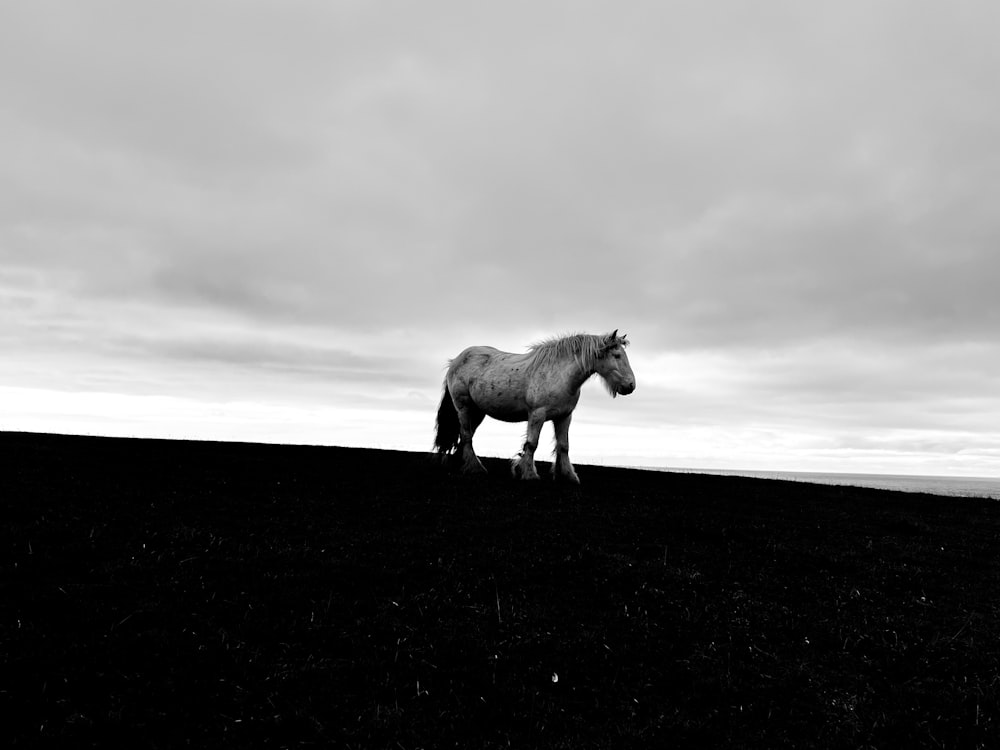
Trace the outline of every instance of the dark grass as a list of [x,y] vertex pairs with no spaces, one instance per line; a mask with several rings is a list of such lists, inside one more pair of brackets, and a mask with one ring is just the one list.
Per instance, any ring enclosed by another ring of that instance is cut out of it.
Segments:
[[502,461],[487,461],[490,477],[455,477],[420,454],[328,448],[104,439],[1,433],[0,705],[4,746],[129,747],[630,747],[997,747],[1000,737],[1000,503],[742,478],[578,467],[583,487],[514,483]]

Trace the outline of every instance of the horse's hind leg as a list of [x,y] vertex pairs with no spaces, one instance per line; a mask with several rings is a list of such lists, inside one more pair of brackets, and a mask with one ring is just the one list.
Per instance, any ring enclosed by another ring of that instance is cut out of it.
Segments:
[[473,437],[476,430],[486,415],[471,402],[467,401],[457,408],[460,427],[460,435],[459,450],[462,457],[462,473],[486,473],[485,468],[473,449]]
[[555,458],[552,469],[553,477],[557,479],[561,477],[575,484],[579,485],[580,481],[570,461],[568,452],[569,448],[568,433],[572,415],[568,414],[553,421],[556,445]]

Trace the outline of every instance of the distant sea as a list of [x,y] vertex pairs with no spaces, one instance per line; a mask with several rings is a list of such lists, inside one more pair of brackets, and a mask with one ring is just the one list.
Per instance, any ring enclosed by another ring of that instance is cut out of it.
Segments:
[[747,477],[836,485],[864,487],[918,493],[926,493],[945,496],[978,497],[1000,499],[1000,478],[861,474],[736,470],[662,468],[661,471]]

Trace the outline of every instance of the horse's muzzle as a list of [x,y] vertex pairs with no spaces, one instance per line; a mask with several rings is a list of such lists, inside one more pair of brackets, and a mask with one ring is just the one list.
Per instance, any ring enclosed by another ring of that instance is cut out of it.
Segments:
[[635,381],[629,381],[627,382],[623,382],[618,388],[618,393],[621,395],[629,395],[634,391],[636,386]]

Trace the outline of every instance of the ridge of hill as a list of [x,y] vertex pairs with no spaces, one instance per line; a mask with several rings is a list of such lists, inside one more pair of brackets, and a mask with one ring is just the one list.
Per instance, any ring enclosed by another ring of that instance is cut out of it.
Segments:
[[1000,503],[761,479],[577,466],[583,486],[514,482],[503,460],[486,459],[489,477],[456,476],[425,454],[359,449],[0,433],[0,497],[5,513],[0,539],[0,636],[3,658],[0,692],[14,744],[169,746],[328,745],[350,747],[646,747],[669,742],[674,747],[987,747],[1000,737],[1000,638],[998,634]]

